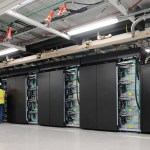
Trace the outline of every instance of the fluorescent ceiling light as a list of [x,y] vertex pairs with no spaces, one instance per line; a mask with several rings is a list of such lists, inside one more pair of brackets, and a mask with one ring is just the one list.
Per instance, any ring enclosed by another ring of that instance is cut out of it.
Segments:
[[104,27],[118,23],[120,21],[116,18],[112,18],[110,19],[104,20],[96,22],[91,23],[77,28],[71,30],[67,32],[69,34],[67,35],[73,36],[71,35],[76,35],[82,33],[89,32],[87,31],[92,31],[92,30]]
[[148,53],[150,53],[150,49],[148,48],[144,50]]
[[18,49],[16,48],[7,48],[9,49],[0,50],[0,56],[1,56],[11,53],[18,51]]

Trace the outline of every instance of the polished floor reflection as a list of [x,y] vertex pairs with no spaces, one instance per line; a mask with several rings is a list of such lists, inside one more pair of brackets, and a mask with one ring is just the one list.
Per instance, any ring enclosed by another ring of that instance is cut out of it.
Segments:
[[113,133],[109,132],[91,131],[83,130],[79,129],[63,128],[55,128],[38,126],[26,125],[1,124],[0,125],[0,150],[150,150],[150,135],[139,134],[133,133]]

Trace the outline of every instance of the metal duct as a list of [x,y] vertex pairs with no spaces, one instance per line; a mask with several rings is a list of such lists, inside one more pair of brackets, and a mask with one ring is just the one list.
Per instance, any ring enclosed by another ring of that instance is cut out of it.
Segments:
[[148,19],[150,19],[150,14],[146,15],[145,15],[139,18],[134,22],[133,23],[131,27],[131,32],[133,39],[135,36],[135,28],[137,24],[144,20],[144,21]]

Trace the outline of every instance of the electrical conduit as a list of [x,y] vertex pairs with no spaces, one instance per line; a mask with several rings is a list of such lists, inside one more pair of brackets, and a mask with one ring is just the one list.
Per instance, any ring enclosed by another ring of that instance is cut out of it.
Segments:
[[133,39],[135,36],[135,28],[137,24],[144,20],[144,21],[148,19],[150,19],[150,14],[146,15],[145,15],[139,18],[134,22],[133,23],[131,27],[131,32]]

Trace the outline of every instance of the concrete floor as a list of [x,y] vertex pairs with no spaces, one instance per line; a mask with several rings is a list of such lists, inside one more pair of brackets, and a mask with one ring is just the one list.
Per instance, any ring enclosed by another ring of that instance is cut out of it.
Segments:
[[109,132],[91,131],[83,130],[79,129],[61,128],[55,128],[38,126],[24,125],[1,124],[0,124],[0,150],[150,150],[150,135],[146,135],[133,133],[113,133]]

